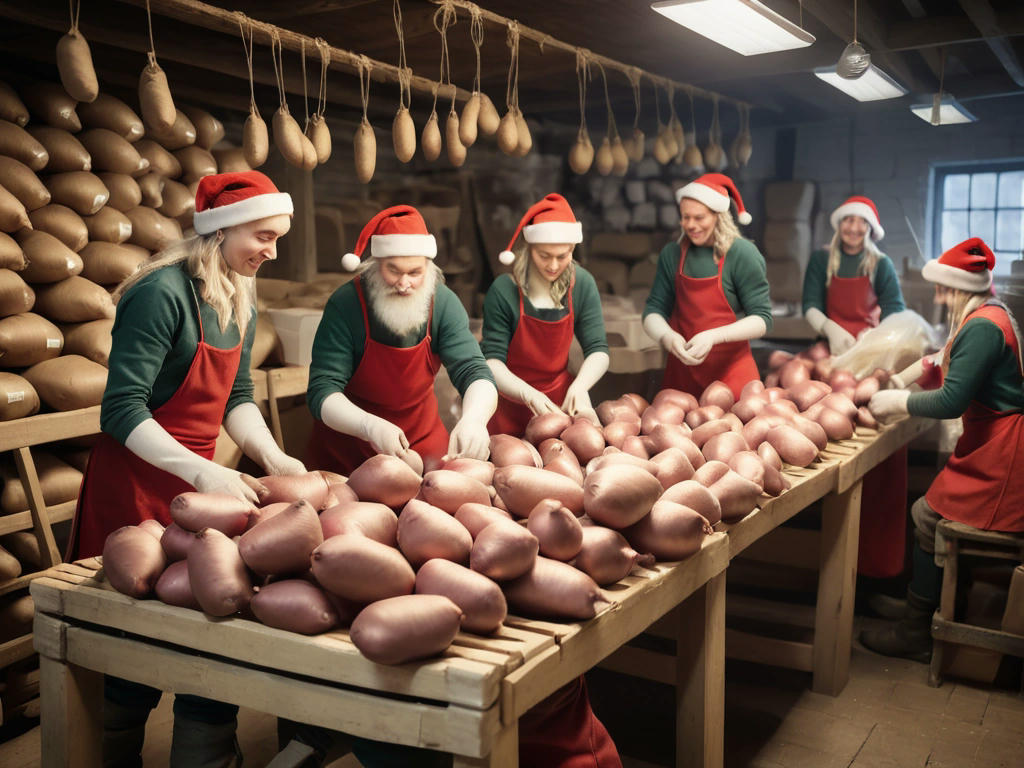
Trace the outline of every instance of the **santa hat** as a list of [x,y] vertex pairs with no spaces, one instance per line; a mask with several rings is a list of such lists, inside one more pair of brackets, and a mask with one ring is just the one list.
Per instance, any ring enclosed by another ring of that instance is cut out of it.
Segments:
[[861,196],[852,196],[833,211],[830,217],[830,223],[834,230],[838,231],[840,222],[847,216],[858,216],[866,220],[870,227],[872,240],[879,241],[884,237],[884,230],[880,222],[877,208],[871,199]]
[[579,244],[582,240],[582,225],[576,219],[570,205],[564,197],[556,193],[551,193],[529,208],[521,220],[506,249],[499,254],[499,261],[506,266],[514,262],[515,254],[511,251],[521,231],[526,242],[531,244],[554,243]]
[[994,254],[981,238],[975,237],[964,241],[946,251],[937,259],[927,261],[922,270],[922,276],[927,280],[947,287],[971,292],[980,293],[990,290],[992,283],[992,272],[995,262]]
[[197,187],[193,225],[197,234],[206,235],[222,229],[258,220],[276,215],[293,213],[292,199],[289,194],[280,192],[271,179],[259,171],[250,170],[209,175],[201,178]]
[[741,197],[734,183],[728,176],[718,173],[708,173],[676,190],[675,197],[678,205],[685,198],[695,199],[717,213],[729,211],[730,200],[735,202],[737,210],[737,220],[742,226],[750,223],[752,218],[745,208]]
[[383,258],[405,256],[422,256],[432,259],[436,256],[437,248],[434,236],[428,233],[426,225],[421,215],[414,207],[407,205],[398,205],[386,209],[375,215],[363,228],[353,252],[347,253],[342,257],[342,267],[349,272],[357,269],[368,243],[370,247],[370,256],[377,258]]

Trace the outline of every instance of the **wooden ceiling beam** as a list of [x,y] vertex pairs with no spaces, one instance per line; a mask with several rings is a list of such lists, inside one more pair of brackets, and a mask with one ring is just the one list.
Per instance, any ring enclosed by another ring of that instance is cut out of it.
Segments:
[[[924,86],[901,57],[886,52],[885,27],[880,17],[865,3],[859,3],[857,17],[857,38],[864,42],[873,59],[885,70],[899,79],[912,90],[923,90]],[[853,40],[854,27],[853,14],[853,5],[845,0],[803,0],[804,9],[813,15],[840,39],[848,42]]]
[[[946,46],[975,42],[985,39],[985,33],[976,25],[964,17],[933,16],[890,24],[886,36],[885,51],[901,51],[922,48]],[[994,21],[1000,37],[1024,36],[1024,9],[994,13]]]
[[959,0],[960,5],[964,10],[970,20],[985,37],[985,41],[1015,83],[1024,87],[1024,68],[1011,45],[1005,38],[993,8],[988,0]]

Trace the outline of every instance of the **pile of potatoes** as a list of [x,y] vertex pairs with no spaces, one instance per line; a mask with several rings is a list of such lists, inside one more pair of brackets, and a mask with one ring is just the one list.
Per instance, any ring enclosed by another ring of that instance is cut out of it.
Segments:
[[[499,630],[509,609],[521,615],[554,620],[587,620],[612,602],[600,587],[619,581],[637,567],[686,557],[696,552],[711,529],[709,520],[682,502],[706,508],[712,519],[719,517],[716,497],[697,482],[677,490],[678,499],[660,499],[688,461],[680,450],[667,454],[660,463],[637,460],[625,453],[594,457],[578,480],[539,466],[537,449],[521,439],[499,434],[492,439],[495,462],[456,457],[421,475],[419,457],[374,456],[346,477],[318,471],[295,477],[267,477],[259,479],[260,508],[226,495],[187,492],[173,499],[169,511],[172,523],[165,528],[153,520],[112,532],[102,552],[105,575],[116,590],[135,598],[155,595],[168,604],[199,609],[212,616],[242,615],[275,627],[312,635],[348,625],[352,641],[367,658],[378,663],[397,664],[442,653],[460,630],[487,635]],[[567,459],[571,453],[560,440],[554,449]]]
[[36,414],[42,404],[54,410],[70,410],[99,404],[105,386],[114,311],[109,292],[159,250],[179,238],[191,226],[196,186],[203,174],[248,168],[240,149],[211,149],[225,136],[222,124],[205,110],[182,106],[170,130],[148,127],[129,104],[102,92],[86,103],[77,101],[58,83],[35,82],[16,89],[0,81],[0,369],[0,421]]

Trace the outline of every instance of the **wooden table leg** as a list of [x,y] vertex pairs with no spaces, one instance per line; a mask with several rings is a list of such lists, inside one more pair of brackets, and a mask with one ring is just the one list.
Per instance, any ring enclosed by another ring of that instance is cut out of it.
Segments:
[[836,696],[840,693],[848,681],[855,591],[862,482],[858,481],[844,493],[825,496],[823,504],[819,578],[812,659],[813,678],[812,687],[815,692]]
[[518,720],[503,729],[495,736],[490,753],[482,758],[474,758],[457,755],[453,755],[453,768],[518,768]]
[[42,768],[99,768],[102,764],[102,702],[103,674],[68,664],[46,656],[40,656],[41,740]]
[[725,575],[723,571],[681,603],[677,610],[676,707],[676,768],[719,768],[723,765],[724,740],[725,588]]

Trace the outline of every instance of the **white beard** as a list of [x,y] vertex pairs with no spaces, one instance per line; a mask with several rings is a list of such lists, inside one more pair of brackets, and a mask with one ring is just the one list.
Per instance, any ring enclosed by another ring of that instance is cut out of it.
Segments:
[[381,278],[379,266],[374,262],[361,275],[367,292],[367,298],[375,316],[391,331],[399,336],[403,336],[424,325],[428,319],[437,283],[438,269],[434,264],[429,264],[422,285],[411,294],[401,295]]

